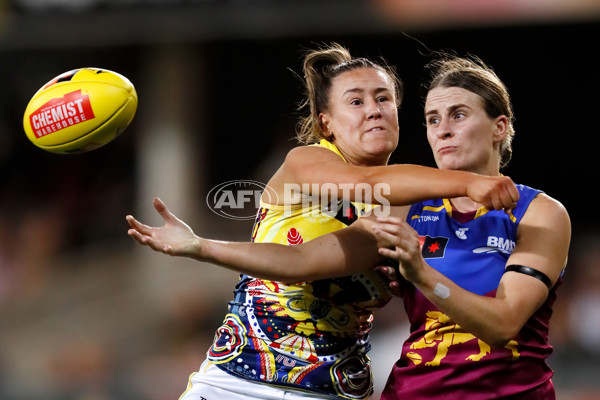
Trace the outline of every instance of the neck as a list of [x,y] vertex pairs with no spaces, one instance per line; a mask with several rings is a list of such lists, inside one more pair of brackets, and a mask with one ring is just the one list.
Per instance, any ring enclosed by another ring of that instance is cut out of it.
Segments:
[[458,212],[465,213],[475,211],[479,209],[482,205],[472,200],[468,197],[461,197],[459,198],[455,198],[449,199],[451,205],[453,209],[457,210]]
[[[474,201],[468,197],[461,197],[449,199],[451,206],[459,212],[465,213],[478,210],[483,205]],[[477,169],[467,168],[463,170],[467,170],[465,171],[476,173],[480,175],[491,176],[500,176],[499,168],[497,163],[494,163],[486,168]]]
[[378,157],[374,157],[369,159],[363,159],[351,157],[340,150],[344,157],[346,161],[350,164],[360,166],[383,166],[387,165],[390,157],[390,155]]

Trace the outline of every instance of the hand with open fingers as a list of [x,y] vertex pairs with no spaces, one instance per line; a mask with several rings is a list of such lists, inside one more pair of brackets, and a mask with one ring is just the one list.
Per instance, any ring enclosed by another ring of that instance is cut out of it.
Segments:
[[190,227],[171,213],[163,202],[158,198],[154,198],[153,203],[154,207],[166,223],[160,227],[151,227],[140,222],[130,215],[125,216],[130,228],[127,233],[140,244],[148,246],[156,251],[175,256],[192,256],[196,254],[200,244],[200,238],[196,236]]
[[519,198],[519,192],[512,180],[506,176],[485,176],[481,175],[467,186],[467,195],[474,201],[481,204],[489,210],[510,210],[516,207],[516,204]]
[[385,243],[379,249],[379,253],[384,256],[390,258],[399,262],[399,272],[408,280],[413,282],[422,267],[424,262],[421,252],[420,242],[416,231],[410,225],[400,218],[389,216],[387,217],[377,217],[377,224],[373,225],[374,233],[378,239],[379,243]]

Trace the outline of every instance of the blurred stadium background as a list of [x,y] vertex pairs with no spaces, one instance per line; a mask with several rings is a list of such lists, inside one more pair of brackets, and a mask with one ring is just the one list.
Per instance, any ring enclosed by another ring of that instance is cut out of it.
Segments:
[[[225,312],[238,274],[211,266],[156,254],[135,245],[126,233],[125,215],[131,213],[150,223],[160,223],[150,206],[152,197],[159,196],[200,235],[229,240],[248,240],[252,221],[232,221],[211,213],[204,198],[213,186],[230,180],[253,179],[265,183],[291,146],[302,87],[292,71],[300,73],[302,49],[334,40],[348,46],[354,55],[382,56],[397,68],[407,87],[401,112],[401,141],[392,161],[434,165],[424,136],[420,87],[427,51],[451,49],[462,55],[473,53],[492,65],[511,90],[517,118],[514,158],[506,172],[517,182],[540,188],[563,202],[573,218],[573,239],[569,264],[551,327],[552,359],[559,399],[580,400],[598,398],[600,367],[600,214],[596,211],[599,143],[600,81],[597,64],[600,15],[599,0],[375,0],[0,0],[0,380],[0,400],[175,400],[184,389],[188,375],[198,367]],[[102,67],[120,72],[131,79],[140,95],[137,116],[123,135],[105,147],[86,154],[64,156],[42,152],[28,141],[22,129],[22,116],[28,100],[41,85],[62,72],[81,66]],[[378,395],[406,334],[405,315],[398,300],[377,313],[373,331],[373,361]]]

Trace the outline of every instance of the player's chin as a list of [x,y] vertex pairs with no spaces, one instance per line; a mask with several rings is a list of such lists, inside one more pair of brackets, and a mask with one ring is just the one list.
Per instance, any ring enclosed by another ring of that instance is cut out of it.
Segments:
[[466,164],[450,154],[444,155],[440,155],[438,154],[435,158],[436,165],[439,169],[448,170],[467,170],[469,169]]
[[379,138],[369,138],[368,142],[369,152],[373,157],[382,158],[386,160],[386,161],[396,148],[398,142],[392,138],[386,137]]

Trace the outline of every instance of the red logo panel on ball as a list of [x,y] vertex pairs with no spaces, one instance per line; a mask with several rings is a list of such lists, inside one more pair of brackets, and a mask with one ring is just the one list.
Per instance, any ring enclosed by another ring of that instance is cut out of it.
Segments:
[[81,90],[77,90],[66,94],[63,97],[51,99],[32,113],[29,118],[32,130],[37,138],[39,138],[86,121],[95,118],[90,102],[89,95],[82,95]]

